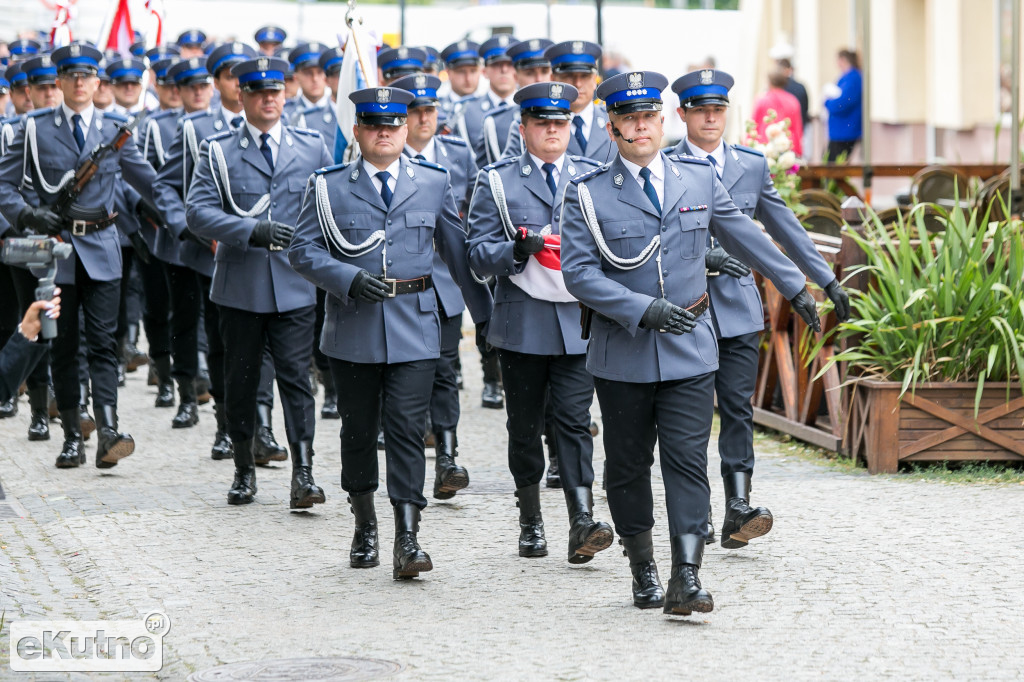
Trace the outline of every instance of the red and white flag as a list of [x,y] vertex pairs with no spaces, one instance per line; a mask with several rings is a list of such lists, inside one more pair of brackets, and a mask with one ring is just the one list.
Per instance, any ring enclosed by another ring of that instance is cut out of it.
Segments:
[[71,18],[71,6],[75,0],[58,0],[54,8],[56,12],[51,28],[49,39],[50,45],[55,48],[70,44],[72,37],[69,22]]
[[128,0],[118,0],[118,4],[113,16],[110,26],[110,30],[102,50],[113,49],[122,54],[129,54],[131,45],[134,41],[134,33],[132,28]]
[[544,239],[544,248],[529,257],[522,272],[510,276],[511,281],[533,298],[554,302],[569,302],[577,300],[566,290],[561,271],[560,252],[561,234],[545,234]]

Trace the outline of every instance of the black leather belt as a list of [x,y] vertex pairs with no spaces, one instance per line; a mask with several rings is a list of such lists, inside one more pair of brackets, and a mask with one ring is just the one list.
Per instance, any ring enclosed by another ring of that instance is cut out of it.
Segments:
[[707,311],[710,304],[710,299],[708,294],[706,291],[701,298],[693,304],[685,309],[696,317],[700,317],[705,311]]
[[108,228],[114,224],[117,213],[115,213],[99,220],[94,221],[82,220],[72,220],[70,229],[73,236],[82,236]]
[[388,297],[393,297],[403,294],[417,293],[431,289],[433,285],[431,275],[427,275],[419,278],[402,280],[377,277],[390,288]]

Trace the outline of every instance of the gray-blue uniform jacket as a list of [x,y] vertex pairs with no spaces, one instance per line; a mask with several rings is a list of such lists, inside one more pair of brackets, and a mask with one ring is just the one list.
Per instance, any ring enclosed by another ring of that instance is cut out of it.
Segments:
[[[315,304],[315,288],[292,269],[285,252],[250,245],[249,240],[257,220],[270,219],[293,225],[297,223],[309,174],[331,163],[331,158],[318,132],[284,126],[273,172],[269,169],[256,141],[250,135],[246,125],[237,130],[224,132],[208,138],[200,144],[200,158],[187,196],[186,217],[188,228],[197,234],[218,241],[210,299],[217,304],[257,313],[286,312]],[[223,152],[223,165],[215,154],[218,148]],[[259,203],[265,203],[267,207],[255,213]]]
[[[327,356],[355,363],[399,363],[440,357],[440,330],[437,298],[433,290],[398,295],[377,304],[351,298],[348,291],[359,270],[391,279],[413,279],[433,274],[435,246],[461,290],[474,321],[484,322],[491,313],[491,298],[487,288],[473,280],[466,254],[466,236],[457,212],[448,172],[440,166],[402,156],[391,203],[387,208],[360,160],[318,171],[311,183],[295,235],[289,249],[289,258],[297,271],[328,294],[320,348]],[[364,248],[365,254],[346,255],[339,249],[340,237],[353,246],[362,244],[376,235]]]
[[[111,141],[127,119],[119,114],[95,110],[82,150],[78,149],[70,123],[65,119],[63,108],[48,108],[29,113],[0,163],[0,210],[12,224],[28,203],[35,206],[52,204],[58,194],[57,187],[66,173],[72,172],[85,162],[95,147]],[[132,138],[118,152],[108,154],[101,162],[97,172],[83,190],[76,203],[87,208],[102,207],[110,215],[115,209],[117,186],[122,177],[142,196],[151,201],[155,172],[142,156]],[[111,227],[75,237],[68,229],[61,234],[62,240],[75,246],[73,257],[58,262],[57,284],[74,285],[75,259],[80,258],[87,273],[94,281],[113,281],[122,277],[122,256],[117,229]],[[34,154],[27,142],[33,128],[36,141]],[[31,177],[31,190],[22,181]]]
[[[776,191],[763,154],[747,147],[725,144],[726,161],[723,169],[722,182],[741,212],[760,221],[773,239],[783,247],[787,256],[816,283],[823,288],[835,278],[834,272],[818,251],[804,228]],[[711,298],[712,314],[720,338],[731,338],[762,330],[764,316],[761,298],[752,274],[739,278],[724,275],[708,277],[708,290]],[[691,151],[685,139],[674,148],[673,153],[690,155]]]
[[504,155],[505,146],[508,141],[508,131],[513,125],[517,126],[520,119],[520,109],[518,105],[502,105],[485,112],[482,122],[481,145],[476,151],[476,160],[479,167],[501,160]]
[[161,242],[168,249],[173,248],[179,262],[207,277],[212,277],[214,270],[214,255],[212,249],[181,237],[187,226],[184,199],[187,195],[199,158],[200,144],[208,137],[226,131],[228,127],[221,108],[217,107],[202,111],[194,112],[180,118],[173,138],[168,146],[165,159],[157,174],[157,181],[154,191],[157,207],[165,216],[167,229],[162,231]]
[[[438,164],[449,170],[449,176],[460,217],[464,223],[474,179],[477,171],[472,151],[462,138],[446,135],[434,135],[435,154]],[[441,308],[440,312],[446,317],[453,317],[461,314],[465,307],[461,291],[440,256],[435,250],[433,273],[433,283]],[[408,155],[409,149],[404,151]]]
[[293,126],[317,130],[323,138],[328,149],[333,152],[338,128],[334,107],[336,103],[332,102],[325,106],[315,106],[295,111],[291,120]]
[[538,355],[583,354],[588,344],[580,337],[580,310],[577,302],[554,302],[534,298],[518,287],[508,276],[522,272],[526,263],[515,263],[513,256],[513,242],[508,239],[488,179],[488,172],[495,169],[501,178],[512,223],[516,228],[523,227],[538,233],[549,224],[554,235],[558,233],[562,207],[559,199],[570,181],[593,169],[596,164],[588,159],[566,155],[560,172],[556,195],[552,198],[541,168],[537,168],[528,153],[516,159],[506,159],[482,169],[478,176],[468,219],[470,238],[470,263],[476,274],[496,277],[495,302],[486,338],[493,346],[517,352]]
[[[617,146],[609,136],[606,127],[608,117],[605,106],[601,104],[595,104],[593,110],[593,118],[587,140],[587,149],[582,151],[574,135],[570,134],[569,144],[567,153],[571,155],[587,157],[601,164],[609,162],[618,154]],[[504,153],[505,158],[513,158],[520,155],[526,151],[523,145],[517,119],[510,127]],[[574,132],[572,125],[570,121],[570,131]]]
[[[587,362],[588,370],[597,377],[632,383],[647,383],[685,379],[718,370],[718,348],[709,312],[702,314],[693,332],[677,335],[639,328],[640,321],[652,301],[662,296],[659,284],[659,255],[664,279],[664,297],[674,304],[688,308],[706,293],[707,280],[704,259],[709,228],[725,249],[772,280],[787,299],[794,297],[806,284],[802,274],[749,218],[740,212],[707,160],[662,154],[666,176],[660,216],[619,157],[591,173],[574,178],[564,191],[562,223],[562,272],[568,291],[594,310]],[[580,196],[583,186],[589,191],[599,228],[613,258],[637,258],[656,236],[662,243],[647,261],[631,270],[617,268],[600,250],[582,212]]]
[[[8,147],[13,141],[16,133],[21,128],[21,116],[17,115],[0,119],[0,159],[7,153]],[[0,238],[4,235],[10,227],[10,223],[0,212]]]
[[[142,153],[156,171],[160,171],[166,160],[167,154],[171,147],[177,125],[184,114],[180,107],[153,112],[142,121],[141,133],[139,133]],[[178,245],[169,240],[165,230],[154,230],[147,224],[142,233],[153,254],[161,261],[179,266],[184,266],[178,252]]]
[[489,94],[485,94],[466,101],[461,111],[461,123],[452,131],[458,135],[463,136],[472,146],[478,167],[482,167],[488,163],[483,137],[484,133],[483,123],[485,116],[497,109],[516,108],[512,105],[500,104],[496,107],[491,100]]

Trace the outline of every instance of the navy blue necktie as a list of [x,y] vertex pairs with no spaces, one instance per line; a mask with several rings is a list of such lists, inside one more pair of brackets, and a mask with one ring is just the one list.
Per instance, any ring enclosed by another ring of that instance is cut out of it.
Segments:
[[583,131],[583,121],[581,116],[578,115],[573,118],[572,122],[575,129],[574,136],[580,148],[582,154],[586,152],[587,141]]
[[546,184],[551,192],[553,199],[556,195],[556,191],[557,185],[554,177],[554,173],[557,167],[552,163],[543,163],[542,168],[546,175]]
[[389,208],[393,197],[393,193],[388,184],[388,182],[391,178],[390,174],[386,171],[381,171],[376,174],[375,177],[380,180],[381,184],[380,194],[382,199],[387,207]]
[[71,123],[72,121],[74,139],[80,151],[85,147],[85,137],[81,127],[82,120],[82,116],[76,113],[72,116]]
[[274,164],[272,151],[269,145],[268,141],[270,137],[269,133],[265,132],[260,135],[261,143],[260,150],[266,161],[271,172],[274,172]]
[[707,158],[709,162],[714,169],[719,179],[722,177],[720,168],[719,168],[718,164],[713,156],[709,155],[708,154]]
[[651,171],[646,166],[639,171],[640,177],[644,180],[643,191],[653,205],[659,215],[661,214],[662,210],[656,191],[651,180]]
[[233,129],[236,129],[240,127],[244,120],[244,119],[240,114],[232,118],[230,124]]

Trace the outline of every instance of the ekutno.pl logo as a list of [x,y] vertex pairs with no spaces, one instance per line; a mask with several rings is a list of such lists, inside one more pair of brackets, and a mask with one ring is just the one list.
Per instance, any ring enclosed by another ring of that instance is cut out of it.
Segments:
[[15,621],[10,624],[10,666],[13,671],[22,672],[156,672],[161,670],[163,663],[163,639],[171,626],[165,613],[153,612],[141,620],[125,621]]

